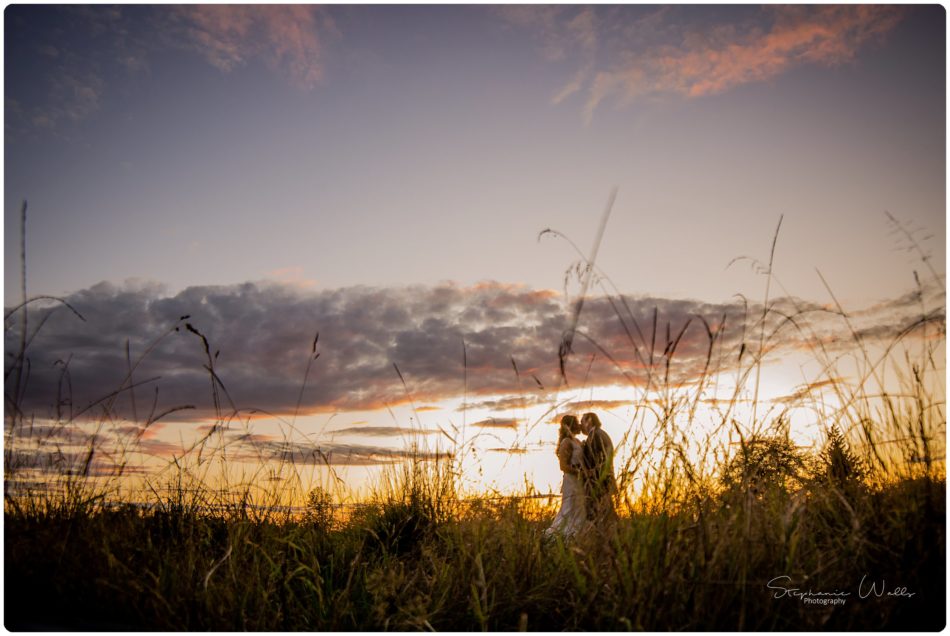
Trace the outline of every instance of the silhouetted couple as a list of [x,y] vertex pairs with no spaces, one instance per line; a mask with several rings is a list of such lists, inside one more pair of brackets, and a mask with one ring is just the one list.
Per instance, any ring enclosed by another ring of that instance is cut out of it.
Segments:
[[[602,529],[615,518],[613,496],[617,490],[613,472],[613,459],[614,449],[611,439],[602,429],[598,416],[593,413],[585,413],[579,422],[575,415],[562,416],[556,453],[563,476],[561,505],[553,522],[545,532],[546,538],[559,534],[567,539],[592,530]],[[582,441],[576,437],[581,432],[587,437]]]

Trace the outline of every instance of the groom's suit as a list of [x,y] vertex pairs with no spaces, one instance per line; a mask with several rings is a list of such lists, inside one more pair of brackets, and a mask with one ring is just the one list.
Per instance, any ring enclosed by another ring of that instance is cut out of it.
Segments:
[[602,521],[614,512],[613,507],[612,496],[616,491],[616,485],[613,472],[613,462],[614,448],[610,438],[600,427],[592,428],[583,443],[584,483],[587,501],[587,515],[589,520]]

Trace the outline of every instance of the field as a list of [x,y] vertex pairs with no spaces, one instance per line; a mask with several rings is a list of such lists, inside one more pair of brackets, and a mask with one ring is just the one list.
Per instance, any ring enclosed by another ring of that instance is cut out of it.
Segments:
[[[10,435],[33,421],[16,403],[28,344],[23,337],[19,356],[8,366],[4,526],[5,626],[12,630],[431,630],[466,631],[589,630],[938,630],[946,625],[946,523],[944,362],[945,320],[942,311],[923,315],[897,336],[878,359],[855,333],[855,358],[864,365],[857,382],[844,382],[829,366],[827,375],[840,400],[829,412],[819,449],[803,450],[790,440],[789,421],[762,408],[750,426],[732,418],[738,389],[718,425],[737,442],[697,456],[688,449],[705,442],[691,438],[699,395],[719,376],[713,354],[717,331],[706,324],[710,341],[706,374],[688,385],[670,380],[678,338],[649,351],[648,384],[655,386],[658,435],[641,441],[618,470],[617,524],[596,527],[574,542],[542,539],[554,510],[529,489],[519,496],[484,498],[460,490],[458,457],[413,458],[389,468],[367,499],[344,509],[338,495],[320,487],[308,491],[304,512],[283,506],[284,493],[237,489],[224,501],[193,469],[194,454],[176,459],[172,483],[144,505],[115,498],[115,484],[88,476],[92,451],[38,489],[11,489],[11,480],[26,469],[12,453]],[[754,396],[776,321],[767,298],[739,351],[742,384]],[[189,325],[204,343],[216,405],[223,400],[207,340]],[[887,367],[899,381],[897,391],[874,384]],[[25,306],[8,312],[7,340],[16,342],[12,328]]]
[[[907,479],[878,489],[839,489],[818,483],[798,500],[776,486],[757,495],[684,493],[674,511],[661,501],[652,509],[624,514],[611,537],[589,536],[573,545],[541,543],[544,519],[515,499],[499,504],[446,509],[423,475],[409,480],[401,492],[367,507],[344,523],[334,524],[330,510],[316,505],[307,519],[261,518],[241,513],[210,515],[181,504],[146,512],[130,507],[104,508],[72,501],[33,510],[9,505],[5,517],[6,628],[10,629],[159,630],[659,630],[940,629],[945,623],[945,482],[930,478]],[[849,593],[843,606],[812,605],[781,591],[792,589]]]

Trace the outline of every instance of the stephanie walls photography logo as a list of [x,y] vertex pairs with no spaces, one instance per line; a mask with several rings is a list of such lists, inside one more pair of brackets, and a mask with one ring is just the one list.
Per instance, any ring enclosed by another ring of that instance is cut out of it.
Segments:
[[773,578],[765,585],[769,590],[773,590],[772,596],[776,599],[787,598],[801,602],[807,605],[830,606],[844,605],[849,600],[861,601],[882,598],[911,598],[917,593],[904,586],[888,586],[885,579],[875,579],[866,574],[862,578],[855,589],[814,590],[810,586],[807,590],[796,586],[789,575],[781,575]]

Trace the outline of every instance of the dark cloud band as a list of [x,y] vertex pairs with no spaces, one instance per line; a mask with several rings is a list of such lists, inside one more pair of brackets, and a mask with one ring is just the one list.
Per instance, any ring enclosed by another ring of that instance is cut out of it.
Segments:
[[[214,418],[216,393],[219,413],[230,413],[234,408],[280,414],[374,409],[401,403],[422,404],[466,395],[470,405],[527,406],[547,397],[560,386],[558,350],[568,318],[567,305],[558,293],[491,282],[471,287],[452,286],[385,288],[357,287],[308,293],[279,284],[192,287],[170,296],[154,285],[115,286],[105,282],[65,298],[85,319],[81,321],[63,305],[30,310],[31,337],[22,374],[9,373],[5,384],[9,407],[19,374],[21,397],[15,402],[35,416],[67,418],[85,409],[90,416],[111,410],[143,420],[176,406],[189,405],[195,409],[171,412],[171,419]],[[592,297],[585,304],[566,371],[571,386],[645,384],[650,373],[664,373],[664,382],[690,382],[714,365],[721,370],[747,363],[763,332],[768,347],[841,347],[853,338],[851,326],[861,338],[893,338],[921,318],[921,295],[911,294],[854,314],[849,327],[835,311],[788,297],[772,302],[762,331],[762,307],[737,301],[722,304],[640,297]],[[15,365],[20,342],[18,313],[8,319],[5,343],[8,370]],[[943,295],[925,298],[938,322],[943,322]],[[305,387],[304,379],[316,331],[320,337]],[[130,365],[133,389],[127,388]]]

